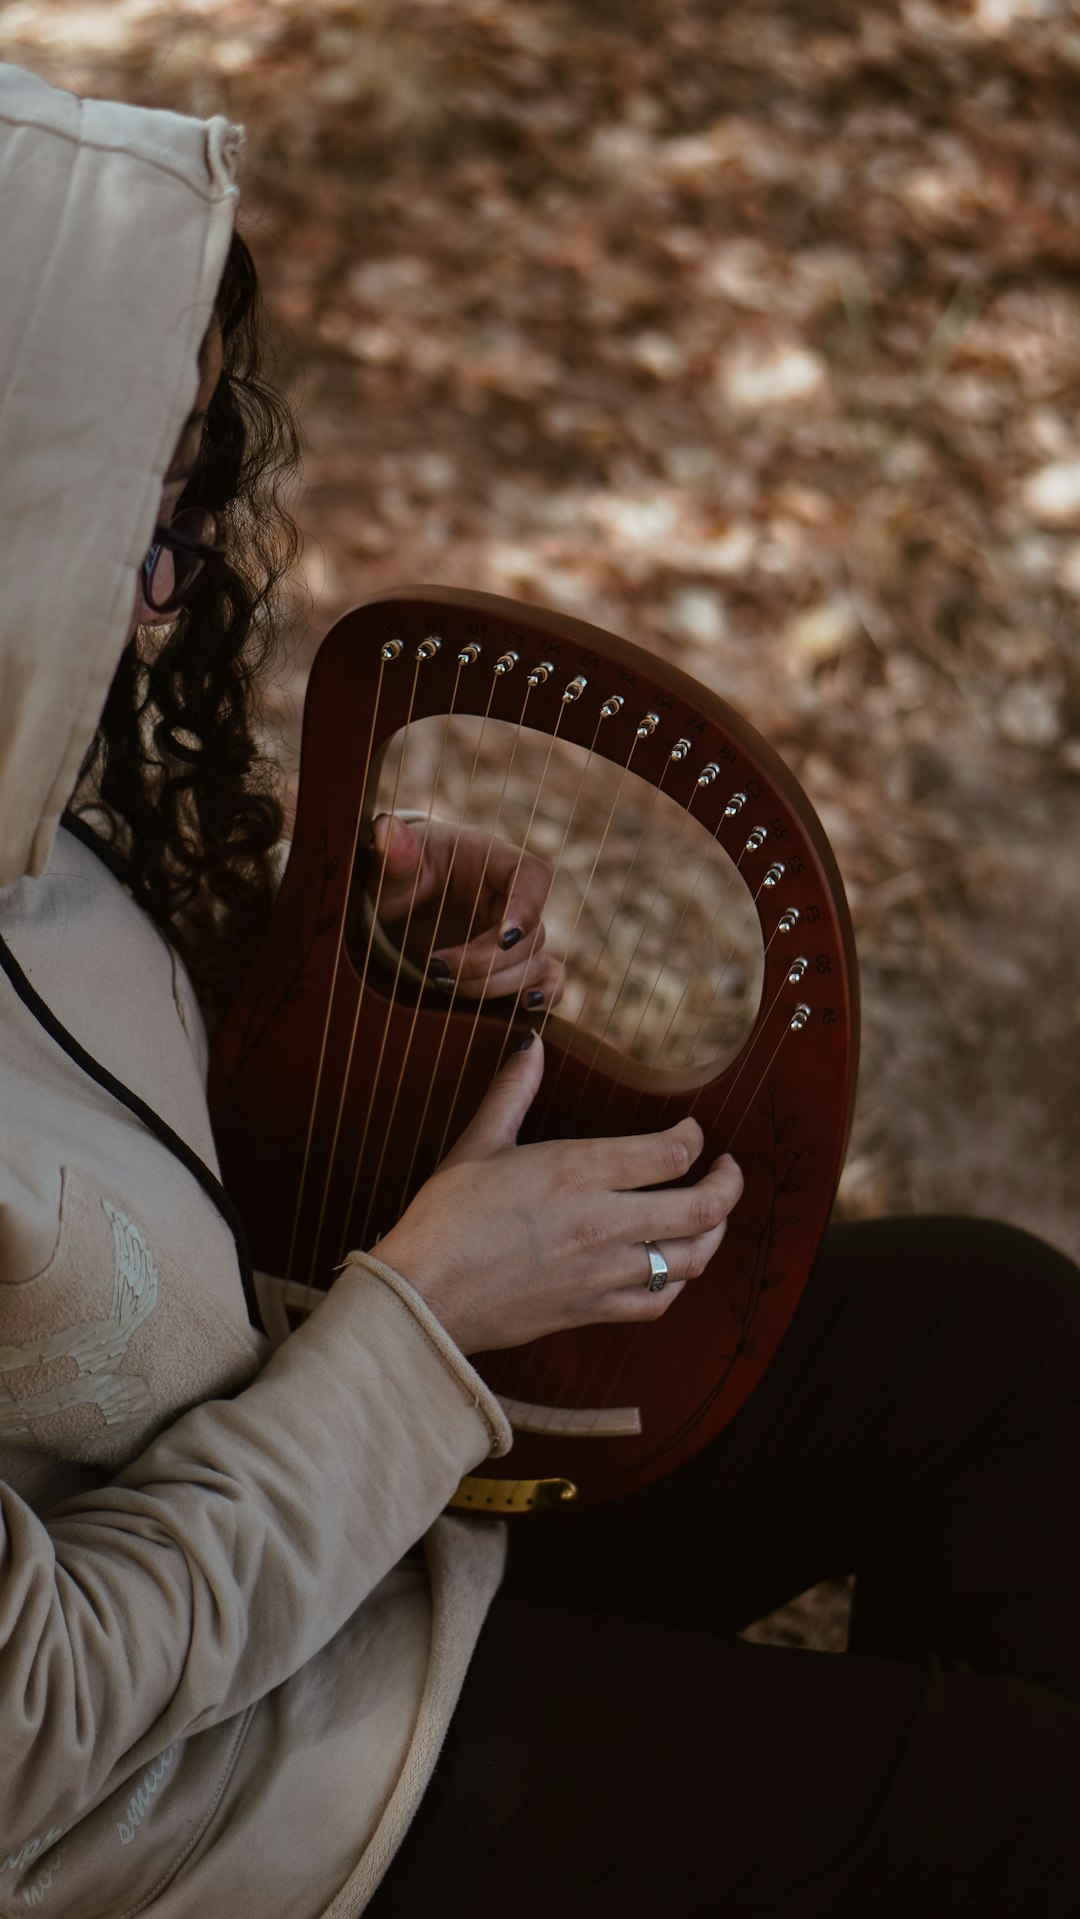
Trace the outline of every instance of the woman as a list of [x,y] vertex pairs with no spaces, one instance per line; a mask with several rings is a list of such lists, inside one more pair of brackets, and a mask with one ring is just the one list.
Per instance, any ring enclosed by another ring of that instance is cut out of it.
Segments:
[[[0,216],[7,281],[0,325],[5,546],[0,637],[0,1044],[4,1121],[0,1174],[0,1912],[311,1915],[422,1911],[904,1913],[914,1910],[1066,1912],[1077,1862],[1071,1799],[1079,1756],[1075,1512],[1080,1295],[1066,1262],[1018,1234],[951,1223],[850,1231],[831,1241],[779,1360],[722,1442],[664,1486],[568,1527],[570,1570],[556,1575],[540,1528],[515,1538],[502,1594],[502,1532],[439,1516],[459,1478],[512,1436],[466,1354],[590,1320],[656,1316],[708,1262],[741,1189],[738,1168],[722,1159],[679,1192],[649,1192],[701,1154],[692,1120],[654,1137],[517,1148],[516,1131],[543,1074],[539,1041],[511,1059],[461,1142],[378,1248],[353,1254],[327,1300],[272,1356],[253,1325],[204,1105],[205,1025],[259,930],[280,821],[252,749],[252,680],[274,581],[290,556],[274,493],[292,446],[286,420],[258,380],[251,269],[233,237],[237,135],[224,124],[84,102],[0,70]],[[858,1564],[857,1656],[829,1661],[743,1645],[734,1628],[815,1578]],[[558,991],[539,933],[544,878],[530,866],[465,950],[440,954],[461,978],[529,994]],[[422,848],[402,824],[378,829],[392,890],[411,887]],[[673,1281],[651,1293],[644,1241],[658,1245]],[[420,886],[440,885],[449,847],[429,843]],[[470,848],[450,876],[468,894]]]

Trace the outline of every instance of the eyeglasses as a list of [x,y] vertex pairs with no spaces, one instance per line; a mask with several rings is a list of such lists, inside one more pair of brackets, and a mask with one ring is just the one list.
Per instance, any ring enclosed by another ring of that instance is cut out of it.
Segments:
[[175,613],[188,605],[206,583],[207,572],[226,553],[222,524],[216,512],[200,507],[190,507],[178,512],[168,527],[156,526],[153,541],[142,564],[142,590],[145,604],[158,613]]

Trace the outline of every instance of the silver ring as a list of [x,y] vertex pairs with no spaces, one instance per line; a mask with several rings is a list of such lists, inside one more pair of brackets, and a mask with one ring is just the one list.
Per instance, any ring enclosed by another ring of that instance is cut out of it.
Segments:
[[647,1282],[647,1290],[652,1293],[660,1292],[665,1288],[669,1277],[669,1269],[665,1259],[652,1242],[645,1241],[643,1245],[649,1260],[650,1276]]

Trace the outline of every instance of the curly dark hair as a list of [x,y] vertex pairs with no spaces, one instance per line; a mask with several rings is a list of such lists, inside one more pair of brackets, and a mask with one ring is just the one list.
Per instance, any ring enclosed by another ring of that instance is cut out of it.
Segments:
[[130,889],[186,961],[206,1014],[213,1020],[237,985],[266,919],[274,888],[271,854],[283,831],[275,771],[254,738],[256,690],[276,649],[282,584],[299,552],[299,535],[285,504],[300,461],[297,429],[285,398],[262,378],[265,331],[255,266],[244,240],[234,236],[215,303],[223,344],[223,372],[209,405],[197,461],[180,503],[214,508],[226,527],[226,555],[197,599],[176,617],[163,639],[138,634],[121,659],[83,773],[76,810],[123,861]]

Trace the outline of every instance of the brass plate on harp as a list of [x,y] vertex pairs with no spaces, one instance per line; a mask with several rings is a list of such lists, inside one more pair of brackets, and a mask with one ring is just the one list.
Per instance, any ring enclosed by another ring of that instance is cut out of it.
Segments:
[[577,1486],[565,1478],[553,1478],[513,1480],[473,1476],[466,1476],[449,1502],[449,1510],[482,1512],[489,1517],[500,1515],[510,1516],[531,1511],[551,1509],[573,1501],[577,1496]]

